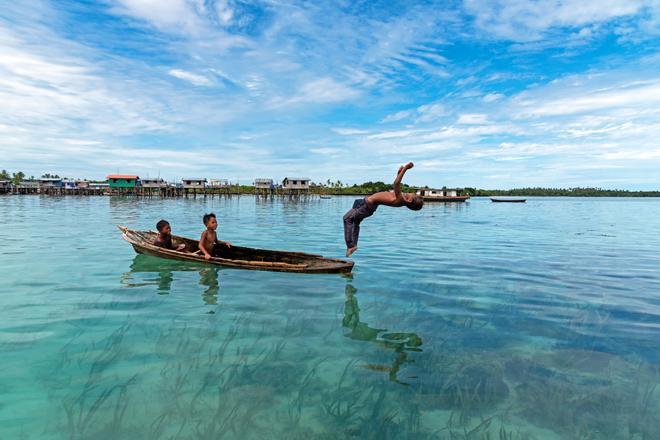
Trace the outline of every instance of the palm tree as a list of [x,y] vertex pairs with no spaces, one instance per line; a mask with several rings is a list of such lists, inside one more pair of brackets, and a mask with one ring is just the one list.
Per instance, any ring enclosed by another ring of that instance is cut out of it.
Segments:
[[17,172],[13,173],[12,182],[14,185],[18,185],[24,179],[25,175],[22,171]]

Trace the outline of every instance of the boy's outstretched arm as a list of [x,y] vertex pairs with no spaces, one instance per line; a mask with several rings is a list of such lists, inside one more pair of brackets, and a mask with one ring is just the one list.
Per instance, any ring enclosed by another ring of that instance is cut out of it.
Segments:
[[406,171],[414,167],[414,163],[410,162],[405,165],[400,167],[396,177],[393,184],[394,194],[397,200],[401,199],[403,196],[401,190],[401,182]]
[[394,182],[393,187],[394,191],[384,191],[373,194],[367,198],[371,204],[392,206],[396,207],[401,206],[405,203],[404,196],[401,190],[401,182],[406,171],[414,166],[412,162],[400,167]]

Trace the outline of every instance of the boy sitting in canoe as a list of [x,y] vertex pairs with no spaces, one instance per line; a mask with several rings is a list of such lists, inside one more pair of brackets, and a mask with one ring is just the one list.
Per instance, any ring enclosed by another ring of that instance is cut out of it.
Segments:
[[216,217],[214,213],[213,213],[203,215],[203,223],[207,228],[201,235],[199,243],[199,249],[204,255],[205,259],[209,259],[217,254],[217,245],[226,245],[229,249],[232,245],[228,242],[218,240],[216,232],[218,225]]
[[158,233],[157,237],[154,242],[154,245],[160,247],[171,250],[175,250],[180,251],[184,250],[186,246],[185,244],[179,244],[175,249],[172,242],[171,227],[169,223],[165,220],[160,220],[156,226]]
[[400,207],[405,206],[412,210],[420,210],[423,206],[424,202],[422,197],[411,193],[402,193],[400,185],[405,172],[409,169],[413,168],[414,164],[411,162],[399,168],[396,178],[393,184],[393,192],[388,191],[380,192],[355,201],[352,208],[343,216],[345,241],[347,247],[346,256],[349,257],[357,250],[357,246],[360,229],[360,224],[364,219],[373,215],[379,205],[384,205],[392,207]]

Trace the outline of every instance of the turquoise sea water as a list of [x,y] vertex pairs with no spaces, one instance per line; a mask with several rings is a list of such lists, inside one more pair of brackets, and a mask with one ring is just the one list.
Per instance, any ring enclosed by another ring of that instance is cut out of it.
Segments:
[[353,276],[287,274],[226,269],[136,255],[114,225],[150,230],[161,217],[170,220],[175,234],[197,237],[202,230],[201,215],[212,210],[219,216],[219,237],[241,245],[315,252],[338,258],[344,250],[341,218],[354,199],[338,197],[299,203],[243,198],[183,200],[11,196],[0,198],[0,353],[0,438],[146,439],[151,438],[331,439],[342,438],[473,439],[660,439],[660,204],[659,199],[610,199],[530,198],[526,204],[497,204],[475,199],[464,205],[428,205],[420,212],[382,207],[364,223]]

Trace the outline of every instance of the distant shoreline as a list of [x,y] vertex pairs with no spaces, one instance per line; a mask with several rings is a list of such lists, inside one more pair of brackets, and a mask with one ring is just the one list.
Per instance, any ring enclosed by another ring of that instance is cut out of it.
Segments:
[[[254,196],[264,198],[272,197],[285,198],[291,198],[317,196],[340,197],[363,197],[373,194],[364,192],[357,193],[345,192],[340,193],[324,192],[301,192],[297,194],[261,194],[254,192],[235,192],[229,193],[223,192],[207,191],[205,192],[191,193],[186,196],[167,196],[128,193],[80,194],[74,192],[53,194],[51,193],[31,193],[27,194],[13,193],[0,193],[0,197],[25,196],[68,197],[135,197],[148,199],[151,198],[165,199],[174,198],[190,198],[246,196]],[[490,197],[515,197],[522,198],[526,197],[549,198],[557,197],[574,198],[660,198],[660,192],[654,192],[650,194],[647,192],[630,192],[625,194],[532,194],[518,193],[514,194],[500,193],[472,195],[468,201],[471,199],[487,199]]]
[[[11,176],[4,169],[0,175],[0,195],[10,193],[23,195],[34,194],[91,196],[96,195],[131,194],[147,197],[177,197],[255,194],[293,197],[314,195],[325,196],[354,196],[358,197],[393,189],[392,184],[380,181],[349,185],[338,181],[315,182],[305,179],[305,186],[274,185],[270,178],[270,187],[265,188],[233,183],[223,180],[224,185],[218,186],[206,183],[208,179],[199,179],[200,185],[165,182],[162,178],[156,183],[134,176],[132,182],[124,182],[120,185],[115,182],[86,180],[73,180],[47,174],[39,178],[24,179],[24,174],[20,172]],[[525,187],[509,189],[482,189],[474,187],[455,188],[419,186],[401,184],[402,192],[415,192],[419,190],[433,190],[435,194],[450,196],[468,195],[474,197],[660,197],[660,190],[629,190],[586,187],[561,188],[535,187]]]

